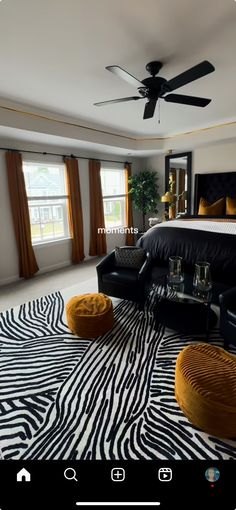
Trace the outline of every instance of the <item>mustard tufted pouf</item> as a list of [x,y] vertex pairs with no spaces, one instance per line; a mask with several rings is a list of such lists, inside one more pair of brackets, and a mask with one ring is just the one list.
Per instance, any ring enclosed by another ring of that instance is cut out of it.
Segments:
[[176,364],[175,381],[175,395],[178,403],[185,416],[196,426],[205,432],[212,435],[223,438],[236,438],[236,357],[223,349],[206,343],[202,344],[191,345],[183,349],[178,356]]
[[66,309],[66,313],[68,326],[71,331],[78,336],[85,338],[94,338],[103,334],[110,330],[113,326],[114,322],[113,309],[113,305],[111,299],[103,293],[95,293],[93,294],[86,294],[72,297],[67,304]]

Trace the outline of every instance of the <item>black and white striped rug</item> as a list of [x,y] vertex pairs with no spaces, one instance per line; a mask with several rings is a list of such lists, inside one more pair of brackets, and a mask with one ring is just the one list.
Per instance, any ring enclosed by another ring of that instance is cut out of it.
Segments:
[[[5,459],[182,459],[236,459],[236,441],[214,438],[192,426],[180,410],[174,396],[174,376],[176,357],[183,347],[200,338],[184,337],[161,328],[155,332],[152,310],[153,304],[153,294],[150,298],[144,313],[140,312],[131,302],[121,301],[115,308],[116,324],[111,332],[94,340],[78,339],[70,333],[65,322],[63,293],[58,292],[0,314],[0,449]],[[216,329],[209,340],[216,345],[223,345]]]

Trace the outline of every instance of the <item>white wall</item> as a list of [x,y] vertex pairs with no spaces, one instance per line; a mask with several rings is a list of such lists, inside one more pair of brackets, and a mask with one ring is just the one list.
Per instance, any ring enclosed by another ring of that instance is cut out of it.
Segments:
[[[0,151],[0,252],[0,285],[2,285],[18,279],[18,263],[17,250],[13,227],[12,217],[9,198],[7,177],[4,151]],[[34,247],[36,258],[41,272],[52,270],[70,264],[71,244],[71,240],[61,240],[42,244]],[[89,258],[90,209],[89,202],[89,184],[88,161],[79,158],[79,169],[82,201],[84,230],[84,245],[86,258]],[[42,146],[38,145],[33,147],[21,142],[16,143],[12,141],[8,143],[4,140],[0,140],[0,146],[3,147],[17,148],[50,152],[58,152],[63,154],[63,147]],[[28,160],[57,162],[62,161],[60,157],[54,156],[47,156],[23,153],[23,159]],[[115,246],[124,244],[125,240],[125,236],[121,234],[112,235],[107,235],[107,241],[108,251],[112,250]],[[86,157],[94,157],[115,160],[125,161],[127,156],[123,158],[106,154],[82,153],[80,150],[80,155]],[[134,173],[138,167],[138,160],[133,160],[133,169]],[[65,153],[73,153],[73,149],[69,150],[66,147]],[[74,150],[74,153],[79,153]]]

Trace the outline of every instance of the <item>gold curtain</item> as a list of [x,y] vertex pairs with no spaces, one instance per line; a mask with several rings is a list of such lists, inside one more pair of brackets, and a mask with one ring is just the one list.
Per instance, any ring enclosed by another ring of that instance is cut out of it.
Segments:
[[70,233],[72,240],[72,254],[71,259],[74,264],[77,264],[83,261],[85,257],[84,252],[84,243],[83,222],[82,205],[80,187],[78,160],[75,158],[65,158],[64,160],[66,167],[66,177],[68,197],[68,209],[69,223]]
[[89,178],[90,200],[90,243],[89,256],[100,256],[107,253],[106,237],[105,233],[98,232],[98,229],[105,229],[105,223],[104,214],[102,193],[100,173],[100,167],[101,165],[99,161],[89,160]]
[[[131,176],[131,166],[127,161],[124,165],[126,176],[125,175],[126,187],[126,225],[129,229],[133,227],[133,220],[132,201],[131,196],[128,192],[130,188],[128,181]],[[126,238],[126,245],[131,246],[135,244],[134,239],[134,234],[132,233],[128,233],[127,231]]]
[[20,153],[14,151],[14,152],[6,152],[6,159],[8,182],[11,207],[16,241],[18,250],[19,266],[19,277],[30,278],[39,270],[32,245],[31,236],[30,220],[27,196],[26,191],[22,163],[22,158]]

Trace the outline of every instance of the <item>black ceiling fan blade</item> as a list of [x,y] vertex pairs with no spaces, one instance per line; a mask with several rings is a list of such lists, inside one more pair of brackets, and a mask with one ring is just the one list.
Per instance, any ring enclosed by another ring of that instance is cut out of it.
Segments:
[[170,80],[165,84],[165,88],[171,91],[183,86],[204,76],[214,71],[215,69],[213,65],[208,61],[205,60],[193,67],[182,73]]
[[129,97],[122,98],[111,100],[100,102],[94,103],[95,106],[100,106],[112,104],[117,103],[132,101],[136,101],[140,99],[144,99],[143,97],[137,96],[133,96]]
[[147,119],[152,118],[154,114],[157,101],[158,100],[151,100],[146,103],[144,111],[143,119]]
[[137,88],[138,87],[143,87],[143,83],[137,79],[129,73],[120,67],[116,65],[112,65],[114,66],[107,66],[106,69],[110,71],[119,77],[127,82],[131,85]]
[[211,101],[211,99],[209,99],[198,97],[184,95],[176,94],[170,94],[162,98],[167,102],[177,103],[184,104],[199,107],[204,107],[208,105]]

